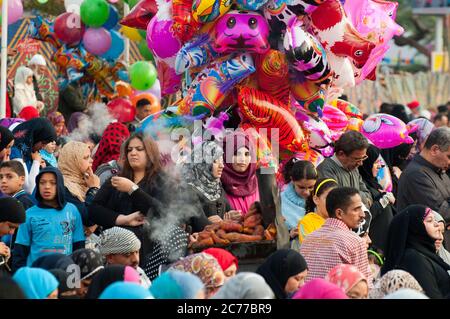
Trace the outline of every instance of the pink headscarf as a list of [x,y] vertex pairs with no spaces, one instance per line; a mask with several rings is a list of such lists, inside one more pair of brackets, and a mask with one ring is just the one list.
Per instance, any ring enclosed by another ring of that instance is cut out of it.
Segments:
[[339,264],[330,270],[325,279],[334,284],[338,286],[346,293],[347,293],[358,283],[363,280],[367,281],[366,277],[360,272],[356,266],[348,264]]
[[294,295],[291,299],[348,299],[347,295],[343,292],[341,288],[321,278],[317,278],[310,281],[300,288]]

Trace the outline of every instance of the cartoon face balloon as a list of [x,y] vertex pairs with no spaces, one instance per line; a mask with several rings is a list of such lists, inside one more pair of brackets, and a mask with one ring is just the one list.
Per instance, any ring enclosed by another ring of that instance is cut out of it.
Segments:
[[228,53],[238,51],[252,52],[262,54],[269,50],[269,44],[268,40],[269,32],[269,27],[267,21],[259,14],[255,12],[233,10],[221,17],[215,26],[214,33],[215,42],[214,46],[216,51],[220,53]]
[[218,18],[226,13],[230,9],[233,2],[232,0],[194,0],[192,7],[192,15],[195,20],[200,23],[205,23],[214,21]]
[[410,144],[414,143],[414,140],[408,135],[417,129],[417,126],[409,127],[401,120],[388,114],[380,113],[378,114],[373,114],[367,118],[361,128],[361,133],[367,138],[376,146],[381,149],[391,148],[399,145],[403,143]]
[[332,156],[334,152],[332,135],[327,125],[322,120],[317,117],[309,115],[302,111],[297,111],[296,118],[307,134],[308,144],[310,148],[319,152],[324,156],[328,157]]

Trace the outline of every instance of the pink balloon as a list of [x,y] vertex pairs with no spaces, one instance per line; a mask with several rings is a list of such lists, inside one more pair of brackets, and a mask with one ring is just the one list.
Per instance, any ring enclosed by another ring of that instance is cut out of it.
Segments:
[[108,51],[111,47],[112,39],[109,31],[104,28],[88,28],[84,34],[83,39],[83,44],[87,51],[95,55],[102,55]]
[[173,20],[158,20],[158,16],[154,16],[148,25],[147,30],[147,42],[148,46],[153,52],[155,56],[161,59],[171,58],[169,57],[175,56],[182,46],[180,42],[171,30],[173,24]]
[[21,0],[2,0],[8,2],[8,24],[12,24],[20,20],[23,15],[23,5]]
[[348,124],[348,119],[346,115],[340,110],[339,109],[329,105],[325,105],[323,109],[323,114],[322,121],[326,123],[328,127],[331,131],[339,133],[344,131],[346,128]]

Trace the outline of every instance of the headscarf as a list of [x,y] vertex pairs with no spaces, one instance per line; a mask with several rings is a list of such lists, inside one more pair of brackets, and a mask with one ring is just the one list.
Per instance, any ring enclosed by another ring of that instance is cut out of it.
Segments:
[[409,122],[408,125],[417,125],[418,127],[416,131],[417,136],[418,140],[418,143],[417,147],[418,147],[427,140],[428,137],[435,128],[434,124],[429,120],[425,118],[419,118]]
[[[448,264],[450,264],[450,253],[448,250],[447,251],[443,245],[442,245],[440,249],[438,251],[438,255]],[[439,213],[435,212],[434,213],[435,219],[438,223],[440,222],[444,224],[444,228],[446,224],[444,219]]]
[[383,299],[429,299],[429,297],[428,297],[422,293],[415,290],[406,288],[402,288],[384,297]]
[[222,286],[224,282],[225,277],[222,269],[216,259],[210,255],[205,253],[196,253],[188,256],[176,262],[171,265],[170,270],[178,270],[191,273],[198,276],[202,281],[207,289],[216,288]]
[[203,251],[203,252],[213,256],[218,262],[221,267],[223,271],[227,270],[230,266],[234,264],[238,267],[238,261],[236,257],[232,254],[226,250],[221,248],[209,248]]
[[17,88],[23,89],[24,88],[29,89],[31,88],[34,93],[34,88],[33,84],[28,84],[27,81],[28,77],[32,76],[34,75],[33,70],[29,68],[24,66],[20,66],[16,71],[16,72],[14,80],[14,87]]
[[80,271],[81,280],[88,279],[104,268],[104,264],[103,259],[101,255],[95,251],[90,249],[80,249],[73,252],[71,256],[75,264],[79,265]]
[[384,274],[376,284],[374,288],[369,291],[369,299],[380,299],[399,290],[404,288],[411,289],[415,290],[422,293],[423,291],[421,286],[413,276],[409,273],[403,270],[397,269],[386,272],[388,273]]
[[265,281],[263,277],[257,274],[249,272],[242,272],[233,277],[226,281],[226,282],[213,297],[213,299],[274,299],[275,295],[270,287]]
[[115,282],[107,287],[102,293],[98,299],[153,299],[153,297],[149,290],[136,283],[124,282]]
[[450,266],[436,254],[435,240],[428,235],[423,221],[428,214],[432,212],[430,209],[422,205],[410,205],[394,217],[390,225],[388,232],[387,244],[385,253],[386,261],[381,271],[382,275],[393,269],[397,269],[403,258],[406,249],[411,248],[416,250],[442,267],[446,270],[450,270]]
[[60,269],[66,271],[68,270],[68,267],[74,264],[74,262],[71,257],[63,254],[58,253],[55,253],[43,256],[42,256],[37,259],[32,263],[32,267],[37,268],[39,268],[47,270],[56,269]]
[[86,299],[97,299],[106,288],[111,284],[115,282],[132,282],[140,284],[140,279],[139,275],[134,268],[129,266],[117,265],[111,265],[106,267],[94,276],[90,285],[88,291],[86,295]]
[[13,134],[12,133],[8,128],[1,126],[0,127],[0,152],[4,150],[10,143],[14,138]]
[[87,117],[89,116],[84,113],[80,112],[75,112],[71,114],[67,127],[69,133],[70,133],[78,128],[79,124],[80,121],[85,118],[89,118]]
[[343,291],[340,287],[321,278],[317,278],[308,282],[297,291],[291,299],[348,299],[347,295]]
[[18,115],[19,118],[23,118],[25,120],[30,120],[34,118],[38,118],[39,116],[39,111],[33,106],[27,106],[23,108],[22,108]]
[[366,183],[371,187],[377,190],[380,190],[384,188],[379,184],[379,183],[376,177],[373,176],[372,171],[373,166],[379,158],[380,154],[380,149],[373,145],[369,145],[368,149],[367,150],[367,154],[368,158],[363,162],[363,165],[358,168],[361,176],[365,183]]
[[[243,132],[238,131],[226,136],[224,142],[224,169],[221,178],[222,184],[224,189],[228,194],[239,197],[247,196],[255,193],[258,186],[256,174],[256,156],[254,148],[248,135]],[[234,170],[232,166],[232,158],[242,146],[250,150],[251,157],[251,161],[249,166],[245,172],[241,173]]]
[[280,249],[270,255],[265,261],[255,272],[262,276],[271,288],[277,299],[286,299],[287,295],[285,291],[285,287],[287,282],[290,277],[298,274],[308,269],[305,259],[300,253],[292,249]]
[[93,164],[92,166],[94,173],[100,164],[106,163],[112,160],[118,160],[120,155],[121,147],[123,143],[130,135],[128,128],[123,124],[118,122],[114,122],[109,124],[104,131],[98,148],[95,154]]
[[15,127],[24,122],[25,122],[25,120],[20,118],[2,118],[4,119],[0,119],[0,126],[7,128],[12,132],[13,131]]
[[162,274],[151,283],[150,291],[156,299],[194,299],[199,292],[205,289],[204,283],[194,274],[187,272],[175,270],[170,270]]
[[9,197],[0,198],[0,222],[8,222],[20,224],[24,223],[26,220],[25,210],[21,202],[15,198]]
[[220,181],[213,176],[212,172],[213,162],[217,159],[221,158],[223,154],[223,151],[219,145],[212,141],[205,141],[200,144],[198,144],[194,147],[193,156],[190,163],[183,165],[184,174],[187,184],[190,185],[196,189],[210,201],[217,201],[222,195],[222,189]]
[[54,128],[49,120],[45,118],[35,118],[28,121],[26,121],[18,125],[13,131],[15,142],[14,147],[18,148],[22,153],[23,158],[25,162],[31,161],[31,157],[32,151],[34,145],[39,142],[48,143],[56,140],[56,133]]
[[85,201],[86,192],[87,192],[89,188],[86,183],[84,179],[84,172],[82,172],[80,167],[80,163],[84,156],[87,150],[89,153],[89,146],[85,143],[74,141],[70,141],[60,150],[59,154],[58,163],[58,167],[64,177],[64,184],[73,195],[83,202]]
[[67,279],[69,279],[69,274],[67,271],[57,268],[55,269],[49,269],[48,271],[57,279],[59,284],[58,289],[58,299],[65,299],[65,298],[62,294],[69,291],[74,291],[76,287],[69,287],[68,283],[71,282]]
[[330,270],[325,279],[334,284],[340,287],[346,294],[358,283],[363,280],[367,282],[366,277],[360,272],[356,266],[348,264],[338,264]]
[[51,293],[57,289],[59,284],[55,276],[46,270],[37,268],[26,267],[22,267],[14,274],[13,278],[21,288],[25,295],[29,299],[46,299]]
[[[65,121],[64,117],[61,112],[55,111],[47,114],[47,117],[50,121],[54,127],[60,123],[65,123]],[[66,125],[64,124],[61,136],[64,136],[68,135],[68,131]]]
[[56,158],[54,154],[55,153],[50,153],[45,149],[41,149],[39,152],[43,160],[45,161],[51,166],[56,168],[58,165],[57,159]]
[[26,297],[24,293],[16,281],[14,281],[11,277],[7,276],[0,276],[0,300],[7,299],[26,299]]
[[100,236],[99,250],[102,255],[105,256],[112,254],[125,254],[137,251],[139,251],[141,247],[141,243],[135,234],[135,233],[127,229],[116,226],[108,229],[102,232]]

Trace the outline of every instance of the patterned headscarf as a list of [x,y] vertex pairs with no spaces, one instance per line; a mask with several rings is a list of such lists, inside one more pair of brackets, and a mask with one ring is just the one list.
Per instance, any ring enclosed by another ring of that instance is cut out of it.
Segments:
[[80,274],[81,280],[88,279],[90,278],[99,271],[104,268],[104,262],[103,258],[100,253],[90,249],[80,249],[73,252],[71,256],[74,263],[80,267]]
[[423,290],[421,286],[413,276],[409,273],[403,270],[395,269],[397,270],[391,270],[381,277],[378,283],[376,283],[375,288],[371,289],[369,293],[369,299],[380,299],[403,288],[406,288],[415,290],[418,292],[423,293]]
[[100,235],[100,246],[99,248],[102,255],[106,256],[112,254],[125,254],[137,251],[139,251],[141,247],[141,242],[133,232],[124,228],[118,227],[113,227],[106,230]]
[[64,179],[64,183],[71,193],[81,201],[84,202],[85,200],[86,193],[89,189],[84,178],[84,172],[81,171],[80,164],[81,160],[89,149],[88,145],[84,143],[75,141],[70,141],[60,150],[58,162],[58,167],[63,175]]
[[106,128],[103,134],[97,150],[95,154],[93,164],[92,166],[94,173],[101,164],[106,163],[112,160],[119,160],[121,146],[126,139],[131,135],[128,129],[124,124],[117,122],[114,123],[110,123]]
[[[47,114],[47,117],[53,125],[54,127],[60,123],[66,123],[64,117],[61,112],[55,111]],[[68,131],[66,125],[64,124],[63,129],[60,135],[60,136],[64,136],[68,135]]]
[[223,156],[223,149],[216,143],[212,141],[205,141],[194,147],[193,154],[191,158],[191,163],[184,165],[183,169],[187,184],[192,186],[205,196],[210,201],[216,201],[222,196],[222,190],[220,180],[215,178],[212,173],[213,162]]
[[178,270],[188,272],[198,276],[202,281],[207,289],[216,288],[222,286],[225,280],[225,276],[220,266],[215,258],[208,254],[202,253],[196,253],[188,256],[181,260],[176,262],[171,265],[170,270]]
[[339,264],[330,270],[325,279],[334,284],[338,286],[346,293],[347,293],[358,283],[363,280],[367,282],[367,280],[364,275],[360,272],[356,266],[348,264]]

